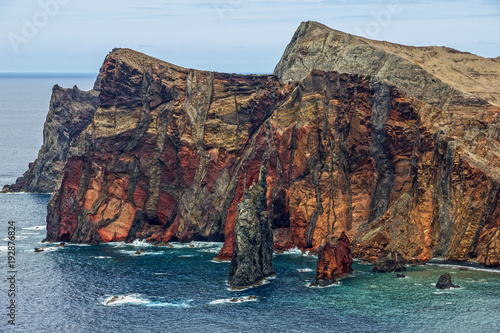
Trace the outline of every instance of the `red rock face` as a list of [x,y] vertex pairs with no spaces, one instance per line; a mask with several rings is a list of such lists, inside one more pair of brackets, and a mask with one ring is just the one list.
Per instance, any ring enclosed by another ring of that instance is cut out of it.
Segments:
[[497,177],[488,167],[500,165],[493,153],[499,139],[498,125],[500,109],[485,103],[460,99],[451,101],[447,111],[402,94],[395,88],[365,76],[313,70],[301,83],[283,84],[273,76],[247,76],[205,72],[181,68],[129,50],[117,50],[107,57],[102,72],[100,104],[92,123],[80,136],[78,144],[71,148],[63,179],[49,204],[47,238],[52,241],[90,242],[129,241],[139,238],[154,242],[202,240],[226,241],[217,259],[231,259],[235,243],[234,224],[243,192],[257,181],[262,162],[269,163],[267,178],[267,205],[277,249],[283,250],[293,247],[312,250],[328,244],[328,240],[344,233],[353,240],[353,252],[359,257],[374,261],[385,250],[397,251],[408,261],[424,261],[435,255],[457,260],[475,259],[489,265],[498,265],[500,259],[498,199],[499,187]]
[[335,246],[328,242],[320,251],[318,257],[317,274],[316,283],[321,286],[327,285],[335,282],[336,279],[348,275],[353,272],[352,266],[353,262],[352,254],[350,248],[350,242],[345,233],[342,233]]

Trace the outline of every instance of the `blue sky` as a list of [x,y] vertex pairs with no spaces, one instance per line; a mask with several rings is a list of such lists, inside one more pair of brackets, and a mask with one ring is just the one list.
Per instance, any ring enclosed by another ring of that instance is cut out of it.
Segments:
[[331,1],[315,0],[212,0],[208,1],[134,0],[0,0],[0,72],[97,72],[106,54],[115,47],[128,47],[184,67],[225,72],[252,73],[271,73],[300,22],[310,20],[318,21],[335,29],[370,38],[417,46],[443,45],[487,57],[500,57],[500,0],[335,0]]

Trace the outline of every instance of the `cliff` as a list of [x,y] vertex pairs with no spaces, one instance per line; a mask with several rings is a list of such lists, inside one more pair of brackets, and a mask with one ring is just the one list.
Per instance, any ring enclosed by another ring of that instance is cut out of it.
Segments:
[[92,90],[87,92],[79,90],[76,86],[71,89],[65,89],[55,85],[52,90],[52,96],[50,102],[49,111],[46,118],[43,131],[43,145],[39,151],[37,159],[29,165],[29,169],[25,172],[23,176],[18,178],[15,184],[3,186],[2,192],[23,192],[46,193],[52,192],[65,166],[69,149],[71,144],[79,135],[92,121],[96,109],[99,103],[98,91]]
[[[487,265],[500,265],[499,169],[500,163],[498,94],[494,85],[468,91],[464,88],[473,82],[486,84],[482,74],[460,85],[447,82],[444,75],[404,58],[406,53],[419,54],[414,48],[367,40],[335,31],[313,22],[307,22],[299,28],[273,75],[243,75],[215,73],[182,68],[127,49],[115,50],[106,59],[101,70],[99,105],[92,121],[71,147],[62,176],[49,203],[47,221],[47,240],[92,243],[139,239],[159,243],[174,240],[226,240],[219,259],[231,259],[235,244],[235,220],[244,191],[257,181],[263,160],[267,161],[267,206],[277,248],[296,247],[313,250],[345,232],[352,241],[353,254],[373,262],[385,251],[399,252],[406,262],[422,262],[434,256],[455,260],[475,260]],[[496,60],[480,59],[474,63],[491,63],[491,71],[496,71]],[[459,53],[438,49],[453,57],[459,57]]]

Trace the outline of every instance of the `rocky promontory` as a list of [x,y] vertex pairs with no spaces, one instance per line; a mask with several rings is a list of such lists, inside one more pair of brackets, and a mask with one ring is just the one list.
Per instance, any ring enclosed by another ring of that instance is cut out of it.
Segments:
[[116,49],[106,57],[99,76],[99,104],[90,122],[71,143],[59,180],[48,207],[47,240],[89,243],[143,239],[154,243],[197,240],[225,241],[218,259],[231,259],[236,243],[235,222],[244,191],[257,182],[263,159],[267,161],[267,211],[277,247],[282,250],[291,247],[310,250],[325,246],[328,239],[337,238],[344,232],[351,239],[354,256],[373,262],[387,251],[399,253],[404,262],[423,262],[435,256],[461,261],[472,259],[489,266],[500,266],[500,109],[498,105],[498,61],[438,47],[418,48],[370,40],[336,31],[315,22],[305,22],[300,26],[275,70],[275,75],[243,75],[209,72],[183,68],[128,49]]
[[94,89],[87,92],[79,89],[76,86],[70,89],[65,89],[55,84],[52,90],[52,96],[50,102],[49,111],[46,118],[43,131],[43,144],[39,151],[37,159],[29,165],[29,169],[25,172],[23,176],[17,179],[15,184],[3,186],[2,192],[19,192],[48,193],[52,192],[61,176],[66,163],[68,152],[72,143],[76,143],[78,137],[83,130],[87,128],[92,121],[99,102],[99,92]]

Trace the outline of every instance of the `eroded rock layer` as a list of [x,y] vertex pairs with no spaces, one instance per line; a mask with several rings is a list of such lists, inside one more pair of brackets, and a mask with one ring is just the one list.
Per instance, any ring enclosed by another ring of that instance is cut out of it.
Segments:
[[[52,241],[99,242],[145,239],[152,242],[203,240],[226,240],[218,259],[231,259],[235,244],[235,220],[244,190],[257,181],[263,160],[267,161],[267,205],[276,248],[314,249],[345,232],[352,241],[354,255],[374,262],[384,251],[399,252],[406,262],[421,262],[438,255],[453,260],[475,259],[486,265],[500,265],[500,209],[499,201],[500,159],[500,109],[477,96],[448,85],[426,72],[425,78],[438,84],[428,89],[407,85],[420,73],[410,66],[398,71],[398,80],[372,75],[316,70],[314,61],[301,78],[284,84],[275,76],[234,75],[185,69],[126,49],[113,51],[106,59],[100,73],[100,103],[92,122],[71,148],[63,175],[49,204],[47,223],[47,238]],[[304,24],[289,47],[284,59],[291,59],[304,37],[316,33],[317,25]],[[292,75],[295,62],[281,61],[277,75]],[[351,61],[332,52],[330,60]],[[330,52],[328,47],[314,52]],[[382,69],[388,63],[378,62]]]
[[2,190],[4,192],[22,192],[45,193],[52,192],[64,169],[71,143],[78,138],[79,134],[91,123],[99,103],[98,91],[92,90],[87,92],[79,90],[76,86],[71,89],[65,89],[55,85],[52,91],[49,110],[44,126],[43,133],[43,144],[35,161],[29,165],[29,169],[25,172],[23,176],[18,178],[15,184],[9,185],[5,185]]

